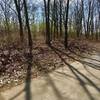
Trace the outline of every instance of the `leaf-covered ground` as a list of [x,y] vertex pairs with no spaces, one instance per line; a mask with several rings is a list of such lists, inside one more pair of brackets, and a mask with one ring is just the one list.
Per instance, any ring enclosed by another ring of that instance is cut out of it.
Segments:
[[[93,50],[92,46],[90,46],[89,47],[88,42],[85,42],[77,40],[73,40],[69,41],[68,49],[66,50],[63,45],[64,44],[57,41],[56,42],[52,42],[52,46],[50,47],[49,47],[44,43],[41,42],[41,43],[37,41],[38,42],[34,42],[34,46],[32,52],[33,57],[32,60],[32,66],[31,71],[33,79],[34,78],[41,74],[41,71],[44,74],[52,71],[58,68],[63,66],[64,64],[56,53],[55,51],[56,49],[60,51],[64,59],[70,63],[74,61],[76,59],[80,59],[81,56],[79,55],[90,54]],[[0,88],[3,88],[17,85],[23,82],[25,79],[27,75],[28,65],[30,61],[28,55],[28,48],[26,47],[23,49],[22,50],[18,44],[10,44],[12,45],[8,45],[2,46],[0,48]],[[67,54],[67,56],[64,54],[65,53]],[[64,53],[62,53],[63,51]]]

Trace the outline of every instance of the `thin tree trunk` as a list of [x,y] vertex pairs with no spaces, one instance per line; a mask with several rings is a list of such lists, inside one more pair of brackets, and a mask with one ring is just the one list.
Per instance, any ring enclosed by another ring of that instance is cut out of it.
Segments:
[[50,22],[49,18],[50,10],[50,0],[48,0],[47,4],[46,1],[47,0],[44,0],[45,13],[46,25],[46,44],[50,45]]
[[28,16],[27,5],[26,0],[23,0],[24,6],[25,17],[26,21],[26,25],[28,32],[28,44],[31,51],[32,49],[32,39],[31,32],[29,24],[29,20]]
[[66,8],[65,12],[66,10],[66,14],[65,27],[65,42],[64,43],[66,49],[68,46],[68,24],[67,26],[68,22],[68,18],[69,8],[69,0],[67,0],[67,4]]
[[20,30],[20,39],[22,44],[24,40],[23,27],[21,15],[20,8],[20,1],[18,0],[18,3],[17,0],[14,0],[14,1],[18,15],[19,26]]
[[62,2],[64,1],[60,0],[59,3],[60,1],[60,39],[62,36]]

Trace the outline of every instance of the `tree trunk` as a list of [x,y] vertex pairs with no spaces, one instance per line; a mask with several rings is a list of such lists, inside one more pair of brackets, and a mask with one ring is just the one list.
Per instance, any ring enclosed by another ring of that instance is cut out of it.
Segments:
[[59,21],[60,25],[60,39],[62,36],[62,2],[64,1],[60,0],[59,3],[60,1],[60,23]]
[[19,1],[15,0],[14,0],[15,6],[18,14],[18,18],[20,31],[20,39],[22,44],[24,40],[23,27],[21,15],[20,9],[21,11],[20,6],[20,1],[18,0]]
[[50,45],[50,22],[49,18],[50,10],[50,0],[48,0],[47,4],[46,1],[47,0],[44,0],[45,15],[46,25],[46,44]]
[[65,27],[65,39],[64,44],[66,49],[68,46],[68,24],[67,26],[68,22],[68,18],[69,8],[69,0],[67,0],[67,4],[66,8],[65,12],[66,10],[66,14]]
[[24,6],[25,17],[26,21],[26,25],[28,32],[28,44],[31,51],[32,49],[32,39],[31,32],[29,24],[29,20],[28,16],[27,5],[26,0],[23,0]]

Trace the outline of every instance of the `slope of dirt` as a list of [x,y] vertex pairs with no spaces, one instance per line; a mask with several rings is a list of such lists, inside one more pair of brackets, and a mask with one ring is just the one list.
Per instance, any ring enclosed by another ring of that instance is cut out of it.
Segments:
[[[1,49],[0,54],[0,59],[2,63],[1,62],[0,73],[0,91],[3,91],[9,89],[14,86],[16,86],[23,83],[25,81],[31,81],[27,78],[36,78],[36,77],[44,75],[46,73],[52,72],[53,71],[61,67],[63,67],[66,62],[71,63],[76,61],[81,63],[84,65],[89,66],[91,66],[87,68],[93,68],[93,72],[95,73],[96,71],[94,70],[98,70],[100,69],[99,65],[100,59],[98,59],[94,57],[93,56],[91,60],[88,60],[91,58],[91,54],[93,54],[93,52],[89,52],[94,50],[94,48],[92,44],[90,47],[88,42],[87,42],[72,40],[74,41],[69,41],[69,46],[68,50],[65,49],[62,43],[56,42],[52,42],[52,46],[50,47],[49,47],[43,43],[38,42],[35,44],[34,42],[34,47],[32,51],[33,57],[34,58],[30,59],[28,53],[28,48],[24,49],[24,51],[21,49],[19,48],[15,48],[19,46],[17,46],[5,48]],[[31,69],[28,69],[28,67],[30,64],[31,62],[32,64]],[[82,59],[85,59],[86,57],[86,60],[82,61]],[[92,75],[96,77],[98,75]],[[95,60],[97,64],[93,64],[95,63]],[[98,46],[100,45],[98,42]],[[32,62],[29,61],[33,60],[32,61]],[[77,62],[76,65],[78,65]],[[92,62],[94,63],[89,63]],[[3,61],[2,59],[3,57]],[[74,70],[76,70],[75,68]],[[96,54],[96,51],[95,52]]]
[[[26,46],[23,50],[18,44],[13,44],[9,45],[5,45],[0,47],[0,91],[2,91],[1,87],[2,88],[5,88],[6,85],[6,88],[9,88],[11,84],[11,88],[13,86],[19,85],[17,84],[23,83],[23,80],[25,80],[27,72],[28,65],[30,61],[29,62],[30,58],[28,52],[29,51],[27,47]],[[32,57],[32,62],[33,66],[31,71],[33,76],[31,77],[37,77],[40,72],[42,72],[47,73],[52,71],[60,67],[64,64],[63,63],[59,57],[56,53],[54,49],[55,48],[49,47],[44,43],[39,41],[35,42],[37,43],[34,42],[34,46],[32,51],[33,59]],[[69,45],[70,50],[74,50],[76,52],[85,52],[89,51],[90,48],[87,48],[87,44],[81,42],[75,41],[71,41],[70,40]],[[77,57],[71,53],[71,51],[65,49],[62,43],[61,43],[57,41],[56,42],[52,42],[53,47],[55,47],[61,51],[63,51],[67,53],[69,55],[73,56],[75,58],[79,58]],[[65,61],[72,62],[75,60],[71,58],[63,54],[62,53],[63,58],[67,60]]]
[[[99,100],[100,98],[100,70],[99,68],[99,70],[95,68],[97,66],[94,66],[94,68],[89,65],[83,64],[77,61],[70,64],[66,61],[64,61],[64,67],[60,68],[49,74],[45,74],[44,76],[36,78],[37,79],[33,79],[30,81],[26,82],[23,84],[1,93],[2,97],[4,97],[4,100]],[[93,58],[98,58],[98,55],[94,55]],[[88,59],[83,59],[83,61],[88,61]],[[100,56],[99,55],[99,59],[96,59],[100,61]],[[100,69],[100,63],[100,62],[98,63]],[[93,62],[94,65],[97,61]]]

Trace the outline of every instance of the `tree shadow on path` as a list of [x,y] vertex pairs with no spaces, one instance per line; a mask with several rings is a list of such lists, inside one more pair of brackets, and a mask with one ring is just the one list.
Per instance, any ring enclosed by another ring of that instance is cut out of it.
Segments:
[[[68,67],[74,75],[75,75],[81,86],[83,88],[87,95],[90,99],[91,100],[95,100],[95,99],[90,92],[86,86],[86,81],[85,83],[84,78],[90,85],[96,89],[99,94],[100,92],[100,88],[98,88],[96,84],[89,78],[75,68],[73,67],[75,66],[73,66],[66,62],[66,61],[62,56],[61,54],[62,52],[56,48],[52,46],[51,47],[51,48],[59,57]],[[66,55],[69,57],[70,57],[70,56]],[[72,58],[73,57],[71,57],[71,58]]]
[[25,54],[28,56],[26,56],[27,62],[27,70],[25,82],[25,86],[24,89],[21,90],[21,91],[11,98],[8,100],[17,100],[17,96],[18,98],[24,91],[25,93],[25,100],[32,100],[31,89],[31,71],[33,64],[33,58],[32,53],[32,49],[29,49],[29,53]]

